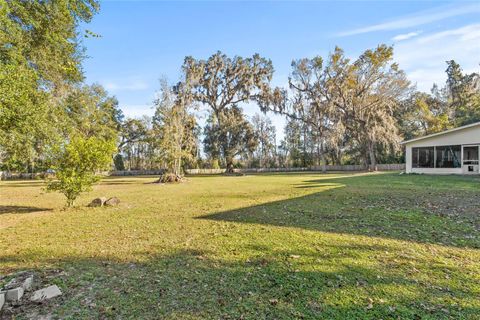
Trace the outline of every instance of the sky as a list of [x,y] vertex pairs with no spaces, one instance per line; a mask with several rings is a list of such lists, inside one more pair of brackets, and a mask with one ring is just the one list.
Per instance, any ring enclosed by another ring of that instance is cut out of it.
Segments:
[[[102,1],[100,11],[88,25],[82,27],[101,36],[97,38],[87,38],[83,40],[88,58],[83,62],[87,83],[99,83],[118,98],[120,107],[128,118],[154,114],[152,104],[159,87],[159,79],[163,77],[173,83],[179,80],[181,66],[185,56],[192,56],[198,59],[205,59],[219,50],[230,56],[251,56],[256,53],[272,60],[275,69],[272,85],[287,87],[292,59],[309,58],[319,55],[325,57],[338,45],[345,50],[346,55],[354,59],[364,51],[383,43],[394,46],[394,58],[418,90],[429,91],[434,82],[441,85],[445,82],[445,61],[453,59],[460,63],[465,72],[480,72],[480,1],[459,2],[421,1],[263,1]],[[283,136],[284,118],[268,113],[277,129],[278,142]],[[243,107],[248,117],[260,112],[256,105],[248,104]],[[204,122],[205,112],[199,112],[200,123]]]

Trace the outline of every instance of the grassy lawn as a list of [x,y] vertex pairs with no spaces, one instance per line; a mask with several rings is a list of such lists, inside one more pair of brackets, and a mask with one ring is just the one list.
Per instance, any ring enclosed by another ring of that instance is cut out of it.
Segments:
[[[44,284],[58,284],[64,292],[63,296],[42,305],[18,307],[17,315],[28,316],[53,313],[54,317],[77,319],[107,318],[160,319],[479,319],[480,309],[480,179],[473,177],[400,175],[396,173],[362,174],[258,174],[239,177],[191,177],[187,183],[174,185],[152,184],[154,177],[108,178],[79,200],[77,208],[65,211],[61,209],[65,201],[61,195],[42,192],[42,182],[30,181],[0,182],[0,273],[4,274],[20,270],[36,270]],[[122,202],[117,208],[85,208],[86,203],[96,196],[118,196]]]

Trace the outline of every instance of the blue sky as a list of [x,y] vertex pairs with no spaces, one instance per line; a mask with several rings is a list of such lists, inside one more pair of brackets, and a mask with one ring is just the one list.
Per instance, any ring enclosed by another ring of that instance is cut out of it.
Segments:
[[[341,46],[352,59],[366,49],[374,47],[380,43],[395,45],[395,59],[420,90],[428,90],[434,82],[444,83],[445,60],[455,59],[469,72],[480,71],[480,1],[473,2],[407,1],[350,2],[342,1],[290,1],[214,1],[176,2],[154,1],[103,1],[100,12],[86,28],[102,36],[83,40],[89,57],[84,64],[87,83],[97,82],[104,85],[109,92],[117,97],[125,114],[131,117],[153,114],[152,102],[159,85],[158,79],[164,76],[174,83],[178,79],[184,56],[191,55],[197,58],[206,58],[219,49],[229,55],[250,56],[256,52],[272,60],[275,70],[273,82],[277,85],[286,86],[292,59],[321,55],[326,56],[336,45]],[[284,120],[277,116],[270,115],[277,127],[277,131],[281,138]],[[254,105],[248,105],[244,107],[247,116],[252,116],[259,109]]]

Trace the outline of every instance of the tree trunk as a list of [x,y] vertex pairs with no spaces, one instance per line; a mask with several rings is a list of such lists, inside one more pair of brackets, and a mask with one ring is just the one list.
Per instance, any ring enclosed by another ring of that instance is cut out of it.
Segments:
[[370,142],[368,146],[368,149],[370,161],[370,166],[369,170],[372,171],[376,171],[378,170],[376,161],[375,152],[375,144],[374,142]]
[[323,146],[323,141],[320,145],[319,151],[320,155],[320,160],[322,167],[322,173],[326,173],[326,161],[325,154]]
[[233,161],[233,157],[227,156],[226,159],[226,173],[234,173]]

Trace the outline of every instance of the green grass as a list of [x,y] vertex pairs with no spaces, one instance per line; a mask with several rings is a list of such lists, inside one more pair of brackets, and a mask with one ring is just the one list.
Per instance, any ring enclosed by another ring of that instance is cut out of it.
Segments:
[[[64,200],[60,195],[42,192],[42,182],[26,181],[0,182],[0,274],[20,270],[36,270],[44,284],[55,283],[65,292],[62,297],[40,306],[18,308],[17,315],[53,313],[55,317],[77,319],[107,318],[134,319],[462,319],[478,319],[480,312],[480,179],[472,177],[401,175],[397,173],[379,174],[270,174],[239,177],[212,176],[208,177],[191,177],[187,183],[172,185],[151,184],[155,177],[108,178],[78,201],[78,208],[62,210]],[[118,196],[122,202],[118,208],[85,208],[88,201],[97,196]]]

